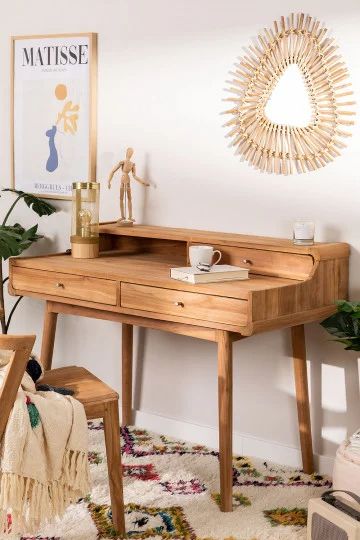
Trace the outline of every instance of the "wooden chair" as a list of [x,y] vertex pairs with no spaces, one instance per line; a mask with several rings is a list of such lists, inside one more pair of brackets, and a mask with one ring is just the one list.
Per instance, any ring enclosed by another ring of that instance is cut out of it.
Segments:
[[26,368],[27,363],[32,350],[33,345],[35,341],[35,336],[20,336],[0,335],[0,350],[13,351],[13,354],[8,365],[6,375],[3,383],[0,389],[0,440],[4,433],[10,413],[14,404],[19,387]]
[[[47,371],[40,383],[74,389],[74,398],[78,399],[83,405],[88,419],[103,418],[111,503],[113,524],[119,535],[125,536],[125,528],[122,477],[118,403],[119,397],[117,393],[87,370],[81,367],[71,366]],[[0,349],[16,351],[11,361],[4,384],[0,390],[0,439],[3,433],[23,375],[35,340],[35,336],[0,336]]]

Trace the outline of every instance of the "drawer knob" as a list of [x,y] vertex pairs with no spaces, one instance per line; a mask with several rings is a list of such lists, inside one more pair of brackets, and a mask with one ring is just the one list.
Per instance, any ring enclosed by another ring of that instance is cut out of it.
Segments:
[[175,306],[182,307],[184,307],[184,303],[180,301],[176,301],[178,302],[175,302]]
[[57,284],[56,282],[56,287],[59,288],[64,288],[64,284],[60,282],[58,282]]
[[251,266],[252,262],[250,259],[243,259],[243,263],[246,264],[250,264]]

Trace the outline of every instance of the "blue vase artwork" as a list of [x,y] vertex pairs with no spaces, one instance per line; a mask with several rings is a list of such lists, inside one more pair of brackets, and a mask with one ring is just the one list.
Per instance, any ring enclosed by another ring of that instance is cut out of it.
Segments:
[[57,149],[55,143],[55,137],[57,130],[57,129],[56,125],[53,125],[52,128],[46,131],[46,135],[49,139],[49,149],[50,153],[48,159],[46,163],[46,170],[49,172],[54,172],[58,167],[58,154]]
[[[77,131],[77,127],[79,105],[74,105],[70,99],[64,105],[62,111],[58,113],[56,124],[46,131],[45,134],[48,138],[49,156],[46,162],[46,171],[51,173],[58,169],[59,165],[59,155],[56,143],[56,136],[58,133],[63,134],[70,134],[75,135]],[[63,84],[58,84],[55,88],[55,96],[60,101],[66,100],[68,92],[67,86]],[[60,130],[61,127],[63,131]]]

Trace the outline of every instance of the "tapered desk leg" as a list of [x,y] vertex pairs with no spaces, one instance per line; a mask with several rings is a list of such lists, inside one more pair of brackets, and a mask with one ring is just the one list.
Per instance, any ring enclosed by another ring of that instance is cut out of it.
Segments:
[[122,323],[122,425],[132,425],[132,373],[133,351],[133,326],[130,324]]
[[221,511],[226,512],[232,511],[232,482],[233,478],[232,461],[232,424],[233,420],[232,401],[233,376],[232,371],[232,345],[229,332],[220,330],[217,332],[218,350],[218,397],[219,419],[219,442],[220,464],[220,483],[221,505]]
[[291,328],[293,353],[294,369],[296,394],[299,428],[303,467],[304,472],[310,474],[314,472],[314,467],[312,441],[308,386],[305,338],[304,325],[300,325]]
[[50,304],[46,303],[45,310],[43,328],[42,344],[41,353],[41,362],[44,369],[46,371],[51,369],[55,337],[57,320],[58,314],[50,311],[49,305]]

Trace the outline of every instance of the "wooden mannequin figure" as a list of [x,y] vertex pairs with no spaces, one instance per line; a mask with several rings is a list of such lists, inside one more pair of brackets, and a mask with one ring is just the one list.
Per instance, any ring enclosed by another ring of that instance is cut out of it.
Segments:
[[[111,171],[108,181],[108,187],[110,190],[112,180],[115,173],[121,168],[122,173],[120,187],[120,210],[121,216],[117,223],[120,226],[132,226],[135,221],[132,214],[132,201],[130,173],[132,174],[132,178],[145,186],[149,186],[151,185],[137,176],[135,163],[130,160],[134,152],[132,148],[128,148],[126,152],[126,158],[118,163]],[[129,216],[125,216],[127,212]]]

